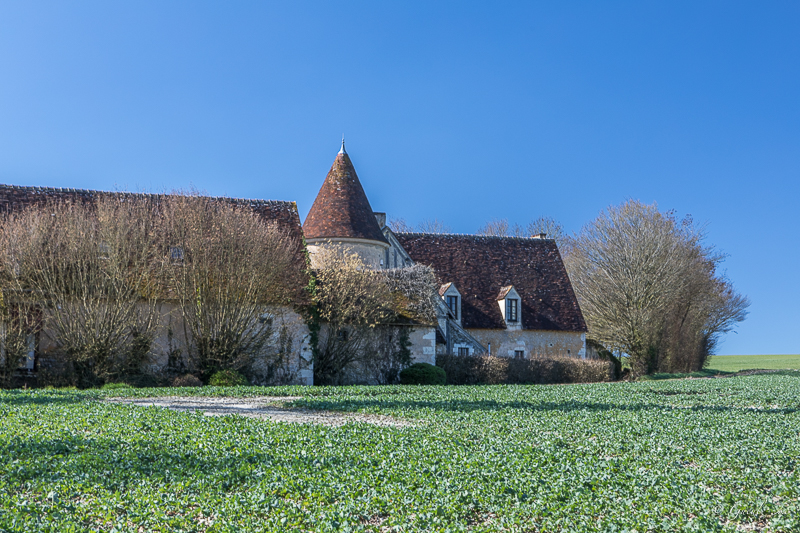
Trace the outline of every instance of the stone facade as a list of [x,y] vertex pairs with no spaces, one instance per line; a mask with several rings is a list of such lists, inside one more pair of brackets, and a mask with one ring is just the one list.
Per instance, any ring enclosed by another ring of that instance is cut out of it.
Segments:
[[[269,310],[273,324],[272,338],[263,352],[255,356],[253,368],[254,384],[261,385],[313,385],[313,364],[309,330],[303,318],[291,308],[277,307]],[[159,334],[154,340],[151,350],[151,359],[143,370],[154,375],[169,375],[176,372],[193,371],[187,340],[187,332],[178,308],[172,302],[163,302],[158,305],[157,311],[159,316]],[[45,330],[39,333],[37,345],[37,359],[39,365],[55,364],[59,358],[59,351],[53,339],[52,332]]]
[[312,267],[318,267],[316,259],[318,253],[322,247],[335,247],[358,255],[362,262],[367,266],[374,269],[380,269],[384,268],[385,258],[385,252],[389,244],[366,240],[340,238],[342,239],[307,239],[307,245]]
[[468,331],[485,346],[493,355],[501,357],[521,357],[528,359],[535,357],[569,357],[586,358],[585,339],[585,333],[581,332],[548,331],[534,330],[524,330],[520,329],[510,330],[473,329]]
[[412,328],[409,338],[411,345],[410,349],[412,356],[413,363],[426,363],[435,365],[436,349],[436,328],[431,326],[417,326]]

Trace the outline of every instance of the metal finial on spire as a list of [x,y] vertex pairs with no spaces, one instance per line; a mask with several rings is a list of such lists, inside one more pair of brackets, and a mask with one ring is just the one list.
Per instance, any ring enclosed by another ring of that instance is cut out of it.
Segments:
[[345,145],[345,138],[343,133],[342,139],[342,143],[341,148],[339,152],[339,154],[346,154]]

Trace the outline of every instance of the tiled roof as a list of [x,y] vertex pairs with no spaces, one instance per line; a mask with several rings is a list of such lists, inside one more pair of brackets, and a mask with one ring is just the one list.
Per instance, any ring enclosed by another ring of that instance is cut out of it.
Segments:
[[[157,197],[166,195],[128,192],[115,192],[84,189],[46,187],[20,186],[0,184],[0,213],[13,212],[31,205],[40,205],[52,200],[57,200],[91,202],[99,196]],[[291,236],[302,240],[302,229],[296,204],[293,202],[223,197],[211,197],[221,202],[229,202],[242,206],[249,206],[267,220],[273,221]]]
[[311,208],[303,226],[306,239],[327,238],[356,238],[377,241],[388,244],[381,230],[351,161],[346,152],[339,152]]
[[499,293],[496,298],[496,300],[501,300],[506,298],[506,297],[513,287],[513,285],[509,285],[501,288]]
[[397,239],[414,261],[433,267],[441,283],[453,282],[462,294],[462,326],[467,329],[506,329],[497,300],[498,294],[504,287],[513,286],[522,299],[522,325],[524,329],[585,332],[587,328],[559,252],[554,240],[534,238],[493,237],[469,235],[394,233]]
[[[101,196],[135,196],[150,197],[165,196],[144,193],[114,192],[81,189],[19,186],[0,184],[0,213],[8,213],[20,210],[27,206],[44,204],[49,201],[78,201],[88,203]],[[305,286],[305,254],[302,229],[296,204],[293,202],[219,197],[212,198],[221,202],[229,202],[241,206],[248,206],[266,220],[273,222],[295,241],[296,247],[294,254],[298,278],[292,282],[300,287]]]

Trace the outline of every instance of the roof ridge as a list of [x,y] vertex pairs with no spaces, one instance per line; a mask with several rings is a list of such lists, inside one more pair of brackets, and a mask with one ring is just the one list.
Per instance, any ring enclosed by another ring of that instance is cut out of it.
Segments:
[[[28,186],[5,184],[0,183],[0,188],[6,188],[20,190],[26,190],[36,192],[50,192],[88,194],[102,194],[123,195],[149,197],[168,196],[188,196],[177,193],[155,193],[143,192],[121,191],[113,191],[89,189],[82,189],[59,187],[33,186]],[[219,196],[199,195],[199,197],[211,199],[218,199],[231,200],[237,202],[247,202],[253,204],[294,204],[297,202],[282,200],[271,200],[247,198],[241,198],[226,196]]]
[[486,239],[504,239],[530,241],[554,241],[555,239],[551,238],[531,237],[486,235],[463,233],[437,233],[415,232],[401,232],[392,230],[393,234],[404,235],[438,237],[468,237]]

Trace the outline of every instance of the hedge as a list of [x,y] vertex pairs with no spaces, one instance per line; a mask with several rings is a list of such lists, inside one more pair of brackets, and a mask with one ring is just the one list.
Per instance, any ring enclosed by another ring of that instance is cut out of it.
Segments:
[[438,354],[435,363],[446,372],[447,384],[462,385],[485,384],[543,384],[599,382],[614,381],[614,367],[612,362],[607,360],[591,360],[563,357],[535,357],[531,359],[516,359],[492,356],[463,356]]

